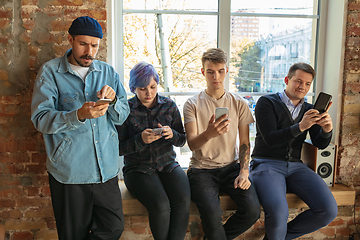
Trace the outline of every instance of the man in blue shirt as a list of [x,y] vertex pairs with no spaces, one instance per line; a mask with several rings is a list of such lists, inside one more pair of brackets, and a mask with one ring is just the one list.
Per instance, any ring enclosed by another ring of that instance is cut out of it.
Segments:
[[[47,155],[47,167],[49,174],[49,181],[54,212],[59,240],[105,239],[110,240],[119,240],[124,227],[121,195],[118,185],[119,159],[118,138],[115,124],[120,125],[125,121],[129,113],[129,108],[125,92],[118,75],[111,66],[104,62],[95,60],[103,34],[100,24],[94,19],[86,16],[75,19],[69,29],[68,39],[72,48],[68,50],[64,56],[49,61],[42,66],[35,82],[31,109],[32,113],[31,119],[37,130],[43,133]],[[101,104],[96,104],[98,99],[108,99],[111,103]]]

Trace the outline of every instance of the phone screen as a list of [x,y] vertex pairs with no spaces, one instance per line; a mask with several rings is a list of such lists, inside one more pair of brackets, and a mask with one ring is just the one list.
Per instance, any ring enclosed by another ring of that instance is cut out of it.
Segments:
[[[229,111],[228,108],[224,107],[219,107],[215,109],[215,118],[216,120],[220,117],[225,114],[229,115]],[[224,121],[227,120],[228,116],[227,117]]]
[[319,111],[319,113],[322,113],[326,111],[330,102],[332,98],[332,96],[323,92],[320,92],[316,100],[313,108]]
[[100,99],[96,102],[96,106],[104,104],[110,103],[113,101],[110,99]]
[[162,134],[162,130],[164,129],[160,128],[156,128],[152,130],[154,131],[153,132],[157,135],[158,135]]

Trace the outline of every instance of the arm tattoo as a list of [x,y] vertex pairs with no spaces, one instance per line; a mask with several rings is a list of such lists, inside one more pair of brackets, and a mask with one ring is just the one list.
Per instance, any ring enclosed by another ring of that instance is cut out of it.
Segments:
[[248,169],[250,160],[250,143],[246,143],[248,144],[244,144],[240,145],[239,154],[240,165],[240,169]]

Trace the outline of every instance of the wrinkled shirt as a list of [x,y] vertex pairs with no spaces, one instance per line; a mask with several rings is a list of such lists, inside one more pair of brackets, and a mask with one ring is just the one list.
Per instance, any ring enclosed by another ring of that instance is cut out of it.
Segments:
[[[173,146],[181,147],[185,144],[186,138],[182,122],[180,113],[175,102],[168,98],[157,95],[156,99],[156,103],[153,107],[148,108],[142,104],[136,96],[128,100],[131,111],[129,117],[123,125],[117,126],[119,134],[120,148],[120,155],[124,155],[124,166],[123,170],[125,174],[135,171],[151,174],[155,171],[168,172],[180,165],[175,161],[176,155]],[[147,145],[142,139],[141,134],[145,129],[149,128],[151,129],[158,128],[158,122],[163,126],[169,126],[172,130],[174,136],[170,139],[166,139],[163,137]]]
[[[126,93],[118,75],[111,66],[104,62],[96,60],[90,65],[88,74],[84,81],[71,69],[67,57],[71,52],[70,48],[64,56],[48,61],[40,69],[35,82],[31,107],[31,119],[37,130],[43,133],[47,157],[47,171],[58,181],[65,184],[83,184],[104,182],[118,175],[120,166],[119,161],[118,138],[115,124],[122,124],[126,119],[129,113],[129,107],[127,102]],[[116,91],[116,104],[110,105],[105,115],[95,119],[78,120],[77,111],[86,102],[98,100],[96,94],[106,84]]]

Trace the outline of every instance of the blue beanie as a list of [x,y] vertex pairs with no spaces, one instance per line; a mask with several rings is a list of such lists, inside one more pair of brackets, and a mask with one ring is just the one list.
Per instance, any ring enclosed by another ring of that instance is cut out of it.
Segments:
[[100,24],[94,19],[90,17],[86,16],[81,16],[83,17],[79,17],[73,21],[68,31],[70,35],[85,35],[95,37],[102,39],[103,37],[102,28]]

